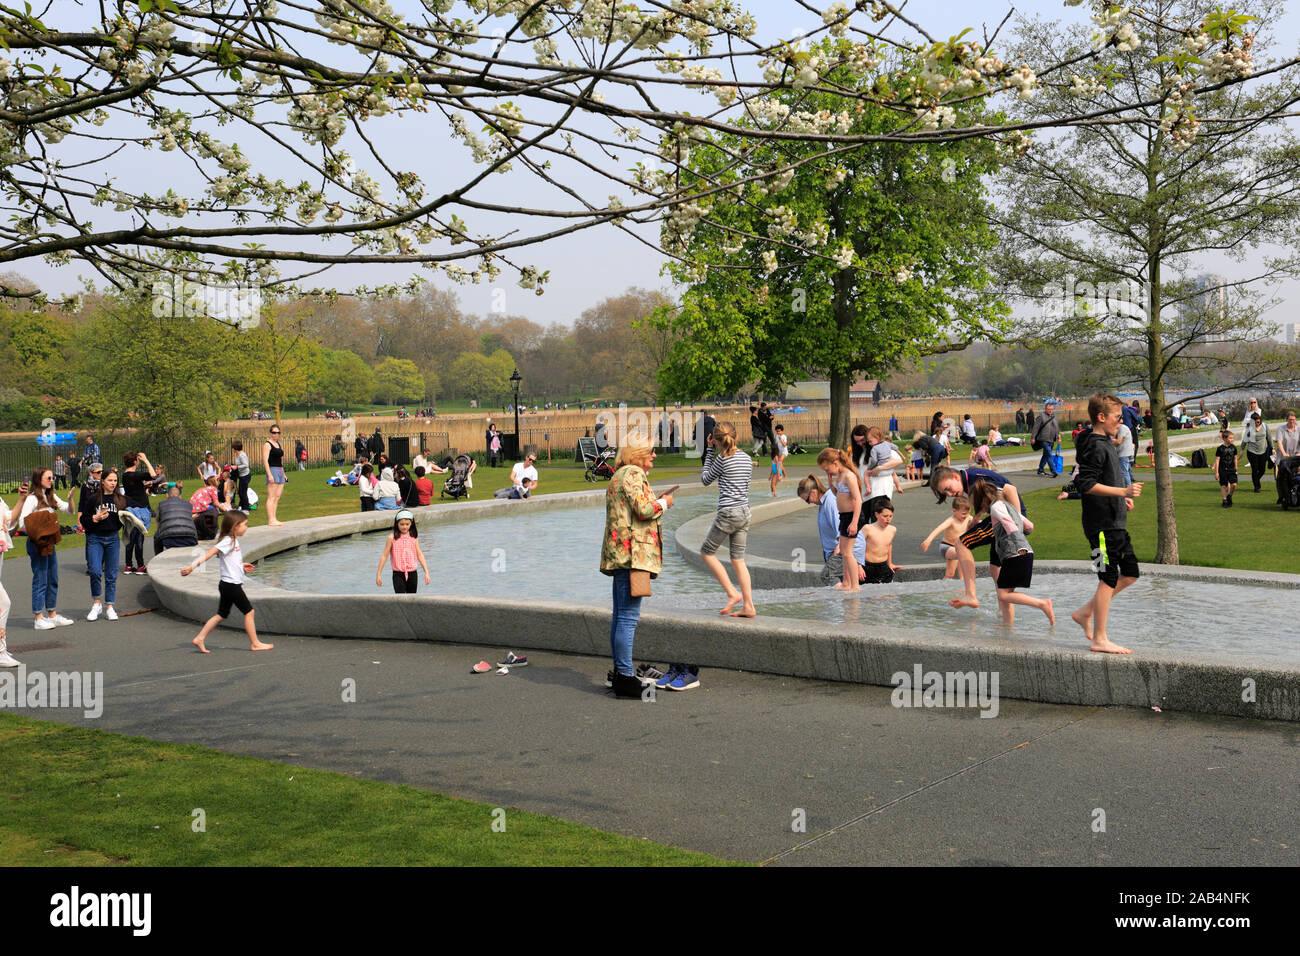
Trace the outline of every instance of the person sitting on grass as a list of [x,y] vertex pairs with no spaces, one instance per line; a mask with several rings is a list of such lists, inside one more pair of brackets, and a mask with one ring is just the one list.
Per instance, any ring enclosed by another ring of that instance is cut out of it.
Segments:
[[528,498],[531,492],[532,480],[529,478],[523,478],[519,486],[513,485],[499,489],[494,492],[494,497],[501,499],[522,500]]
[[206,478],[203,484],[190,499],[193,518],[206,512],[227,512],[231,510],[229,505],[219,501],[218,489],[219,479],[215,474]]

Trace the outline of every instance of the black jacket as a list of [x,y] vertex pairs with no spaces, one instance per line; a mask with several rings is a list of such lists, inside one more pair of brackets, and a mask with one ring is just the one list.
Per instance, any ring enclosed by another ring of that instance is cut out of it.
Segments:
[[1093,430],[1081,435],[1076,453],[1078,472],[1075,483],[1082,496],[1082,521],[1085,534],[1094,534],[1101,531],[1126,529],[1127,509],[1124,498],[1089,494],[1090,489],[1099,484],[1114,487],[1124,487],[1117,448],[1110,439],[1101,431]]

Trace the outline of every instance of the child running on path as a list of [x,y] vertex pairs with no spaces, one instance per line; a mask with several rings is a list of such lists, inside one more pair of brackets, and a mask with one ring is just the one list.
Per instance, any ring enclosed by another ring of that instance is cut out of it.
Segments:
[[424,570],[426,587],[431,584],[430,573],[424,556],[418,544],[418,530],[412,513],[408,510],[401,510],[397,515],[394,522],[392,535],[388,537],[376,576],[376,585],[382,587],[382,571],[391,554],[393,587],[395,593],[416,593],[418,582],[417,565]]
[[952,501],[952,515],[935,528],[920,546],[925,553],[935,538],[941,535],[940,552],[946,563],[944,580],[952,579],[958,571],[958,560],[957,547],[961,535],[970,529],[972,522],[970,499],[964,494],[957,494]]
[[1001,563],[996,590],[1004,624],[1011,626],[1014,622],[1014,606],[1018,604],[1037,608],[1045,613],[1051,625],[1056,624],[1051,599],[1039,599],[1017,592],[1016,588],[1029,588],[1032,580],[1033,552],[1024,534],[1033,530],[1033,523],[1016,508],[1009,505],[1000,489],[989,483],[977,482],[971,494],[971,510],[975,513],[988,512],[993,524],[994,534],[993,547],[997,550]]
[[863,531],[866,544],[865,555],[865,584],[887,584],[893,581],[894,573],[898,567],[892,563],[892,544],[898,528],[891,524],[894,511],[891,501],[887,498],[878,501],[874,507],[874,519]]
[[1131,654],[1130,650],[1111,642],[1107,633],[1108,615],[1113,596],[1137,581],[1140,572],[1135,553],[1126,530],[1127,513],[1141,492],[1142,482],[1123,487],[1117,449],[1113,443],[1122,415],[1120,399],[1112,395],[1098,393],[1089,398],[1088,412],[1094,427],[1088,435],[1082,437],[1076,452],[1078,467],[1077,486],[1082,496],[1082,525],[1091,548],[1099,583],[1093,598],[1070,616],[1082,628],[1093,652]]
[[842,449],[828,447],[818,454],[817,463],[826,473],[831,490],[835,491],[839,516],[839,550],[843,563],[843,580],[834,586],[840,590],[855,592],[859,590],[857,565],[853,552],[854,543],[857,535],[862,505],[862,492],[858,475],[848,454]]
[[229,615],[232,606],[238,608],[244,616],[245,630],[249,637],[252,651],[270,650],[275,645],[261,642],[257,636],[254,621],[254,610],[242,587],[245,573],[254,571],[254,565],[243,561],[238,539],[244,535],[248,526],[247,514],[237,511],[229,511],[224,514],[216,544],[197,560],[181,569],[182,576],[187,576],[213,556],[220,555],[219,605],[217,614],[210,618],[192,642],[203,654],[211,653],[205,646],[206,637]]
[[[712,526],[701,548],[701,556],[726,592],[728,600],[720,615],[755,617],[750,576],[744,560],[750,523],[749,490],[754,464],[751,458],[737,447],[735,427],[729,422],[718,422],[707,437],[701,482],[706,486],[717,480],[719,494],[717,512]],[[739,589],[732,585],[727,571],[715,554],[724,541],[728,543],[730,557]],[[731,611],[738,602],[743,604],[739,611]]]

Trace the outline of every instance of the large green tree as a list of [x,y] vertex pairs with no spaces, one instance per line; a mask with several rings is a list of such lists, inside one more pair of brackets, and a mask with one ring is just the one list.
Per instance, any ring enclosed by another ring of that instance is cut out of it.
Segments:
[[85,363],[74,375],[73,387],[90,398],[93,426],[101,430],[135,428],[139,446],[159,460],[177,460],[176,455],[189,453],[210,439],[213,422],[237,414],[242,404],[241,386],[247,375],[240,331],[201,315],[156,316],[148,299],[109,300],[75,335]]
[[394,405],[399,403],[420,401],[425,396],[425,381],[413,361],[389,358],[379,364],[374,370],[376,392],[388,405]]
[[[1132,6],[1140,48],[1111,47],[1102,63],[1048,85],[1024,108],[1026,116],[1047,123],[1081,106],[1102,111],[1138,90],[1152,92],[1145,125],[1074,130],[1036,145],[1017,160],[1004,179],[999,219],[1009,238],[1007,262],[1024,292],[1041,303],[1052,334],[1078,342],[1077,355],[1089,359],[1093,383],[1112,390],[1136,386],[1146,392],[1152,405],[1158,542],[1156,562],[1178,564],[1179,550],[1166,424],[1169,387],[1201,389],[1196,399],[1237,387],[1266,387],[1292,377],[1287,358],[1270,338],[1275,328],[1265,318],[1268,285],[1300,270],[1294,250],[1300,237],[1300,145],[1283,118],[1300,98],[1300,74],[1292,67],[1268,82],[1214,89],[1212,85],[1264,70],[1268,31],[1284,11],[1279,0],[1257,0],[1242,6],[1258,18],[1228,15],[1204,0],[1145,0]],[[1022,47],[1069,59],[1089,52],[1087,35],[1036,22],[1023,30]],[[1256,260],[1237,268],[1237,278],[1196,275],[1218,269],[1212,256]],[[1197,85],[1212,91],[1192,96]]]
[[[996,239],[987,222],[981,177],[998,166],[998,147],[986,141],[939,145],[874,143],[832,152],[816,142],[770,141],[757,146],[737,138],[717,137],[693,150],[687,164],[690,176],[727,190],[711,203],[685,207],[666,222],[662,242],[680,256],[667,268],[674,278],[689,286],[671,323],[678,335],[660,373],[665,398],[693,399],[706,394],[734,393],[751,382],[767,392],[812,375],[829,375],[832,405],[828,442],[843,445],[849,435],[849,388],[859,373],[878,377],[915,356],[946,351],[1001,332],[1009,310],[989,292],[988,254]],[[750,123],[772,129],[829,124],[852,136],[895,127],[897,112],[857,102],[861,74],[842,66],[829,77],[845,94],[788,89],[750,103]],[[951,43],[929,64],[935,76],[959,75],[965,59],[978,55],[974,47]],[[941,128],[957,121],[957,112],[922,101],[915,103],[919,123]],[[816,45],[809,54],[837,60],[843,40]],[[964,122],[978,116],[978,98],[962,106]],[[920,73],[920,62],[898,62],[899,75]]]

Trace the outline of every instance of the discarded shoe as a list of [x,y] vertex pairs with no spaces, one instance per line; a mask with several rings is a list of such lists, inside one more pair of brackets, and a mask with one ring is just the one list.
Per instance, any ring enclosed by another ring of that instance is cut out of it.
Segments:
[[475,674],[482,674],[492,670],[492,666],[483,659],[471,668],[471,672]]
[[515,667],[526,666],[528,662],[527,656],[516,656],[513,651],[508,653],[505,658],[497,662],[497,667]]

